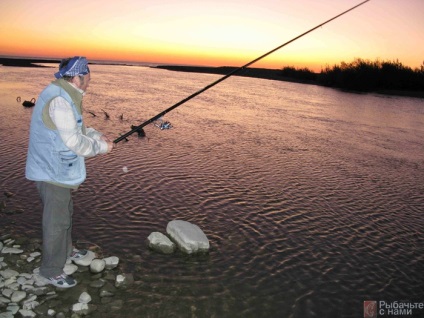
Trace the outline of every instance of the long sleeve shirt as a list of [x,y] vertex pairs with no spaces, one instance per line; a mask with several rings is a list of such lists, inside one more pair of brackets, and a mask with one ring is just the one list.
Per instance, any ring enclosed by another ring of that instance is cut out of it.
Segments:
[[79,156],[88,157],[94,156],[98,154],[103,154],[108,152],[108,143],[101,138],[102,134],[94,129],[92,128],[86,128],[86,134],[84,135],[80,127],[78,127],[77,123],[72,107],[64,98],[59,96],[53,99],[50,104],[49,110],[49,114],[59,133],[65,145]]

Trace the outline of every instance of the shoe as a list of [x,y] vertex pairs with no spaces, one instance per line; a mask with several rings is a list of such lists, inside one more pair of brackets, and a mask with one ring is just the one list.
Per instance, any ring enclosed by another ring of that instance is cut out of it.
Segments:
[[69,258],[69,259],[73,261],[78,260],[80,260],[86,257],[88,254],[87,250],[80,250],[74,249],[71,254]]
[[63,273],[60,275],[55,277],[51,277],[47,279],[49,284],[53,285],[59,288],[69,288],[73,287],[77,284],[76,280],[69,276],[64,273]]

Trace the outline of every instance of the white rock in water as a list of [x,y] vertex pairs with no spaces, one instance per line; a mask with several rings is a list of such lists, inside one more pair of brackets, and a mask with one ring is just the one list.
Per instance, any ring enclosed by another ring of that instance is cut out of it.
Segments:
[[88,304],[92,299],[90,295],[86,292],[83,292],[80,296],[78,301],[79,303]]
[[40,252],[34,252],[29,255],[34,258],[35,258],[42,255],[41,254]]
[[36,313],[31,310],[27,310],[21,309],[20,311],[19,309],[19,313],[23,316],[21,317],[29,318],[36,317]]
[[134,283],[134,279],[132,274],[130,273],[124,273],[126,274],[121,274],[117,275],[115,282],[115,287],[126,287]]
[[175,244],[165,235],[159,232],[152,232],[148,237],[149,247],[159,252],[165,253],[166,254],[170,254],[174,252],[175,248]]
[[86,315],[87,314],[89,309],[88,304],[84,303],[77,303],[72,306],[72,311],[78,314]]
[[178,220],[174,220],[169,222],[167,226],[167,232],[171,237],[177,244],[181,251],[190,254],[198,252],[204,252],[208,251],[210,246],[209,241],[206,236],[203,232],[198,226],[186,221]]
[[107,269],[109,270],[117,267],[119,263],[119,258],[115,256],[111,256],[111,257],[104,258],[106,270]]
[[16,303],[11,303],[7,306],[6,310],[11,312],[14,316],[17,313],[20,308],[19,307]]
[[23,250],[17,248],[11,247],[4,247],[1,252],[4,254],[19,254],[23,253]]
[[64,268],[63,269],[64,273],[67,275],[71,275],[77,271],[78,270],[78,266],[74,264],[65,264]]
[[90,265],[90,271],[94,273],[98,273],[102,272],[105,268],[106,264],[104,260],[102,259],[93,259]]
[[33,273],[34,285],[38,287],[42,287],[50,284],[49,280],[46,278],[45,278],[39,274],[39,268],[35,268],[33,271]]
[[17,291],[13,292],[13,293],[11,297],[11,301],[15,303],[19,303],[21,300],[25,299],[26,295],[27,295],[26,292],[22,291]]
[[20,274],[16,271],[11,269],[5,269],[4,271],[0,271],[0,275],[5,279],[7,280],[8,279],[12,277],[15,277],[19,275]]
[[0,304],[6,304],[10,303],[10,299],[6,297],[0,296]]
[[8,298],[11,298],[12,293],[13,295],[14,290],[7,288],[2,291],[2,295]]
[[73,262],[78,265],[85,266],[89,266],[94,258],[95,258],[95,253],[89,250],[88,249],[87,254],[84,258],[78,260],[74,260]]

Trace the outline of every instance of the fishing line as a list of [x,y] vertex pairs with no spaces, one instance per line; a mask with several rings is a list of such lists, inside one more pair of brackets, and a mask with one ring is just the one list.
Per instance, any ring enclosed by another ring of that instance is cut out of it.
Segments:
[[251,61],[244,65],[232,71],[226,75],[208,85],[180,101],[156,115],[143,123],[137,126],[132,127],[132,129],[126,133],[122,135],[112,142],[117,143],[129,136],[135,132],[143,131],[142,130],[143,127],[159,119],[169,112],[193,98],[198,95],[228,78],[238,72],[244,69],[267,56],[313,31],[332,21],[345,14],[370,1],[371,0],[366,0],[343,12],[324,22],[301,34],[279,46],[260,56]]

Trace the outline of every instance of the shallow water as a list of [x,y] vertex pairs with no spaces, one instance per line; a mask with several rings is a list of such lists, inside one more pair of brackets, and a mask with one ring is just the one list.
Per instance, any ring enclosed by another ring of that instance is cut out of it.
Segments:
[[[128,142],[121,141],[111,154],[87,160],[88,179],[75,194],[74,239],[99,245],[109,255],[117,255],[140,283],[133,287],[121,315],[133,317],[363,317],[363,300],[408,301],[424,301],[424,104],[422,99],[365,94],[353,94],[317,86],[248,78],[232,77],[164,116],[173,124],[173,129],[162,131],[152,125],[145,128],[148,137],[140,140],[133,134]],[[139,124],[217,79],[218,75],[182,73],[143,67],[93,65],[90,89],[84,100],[85,110],[96,113],[96,118],[86,112],[86,122],[114,139],[129,130],[131,124]],[[7,202],[9,208],[24,209],[22,214],[2,216],[0,223],[40,236],[41,207],[33,184],[23,178],[31,110],[16,101],[17,96],[29,100],[37,95],[52,78],[53,69],[0,67],[1,154],[1,189],[16,193]],[[149,251],[145,244],[146,237],[153,231],[165,232],[167,223],[174,219],[182,219],[195,223],[203,229],[211,244],[210,254],[201,256],[161,255]],[[110,119],[106,120],[101,110],[109,113]]]

